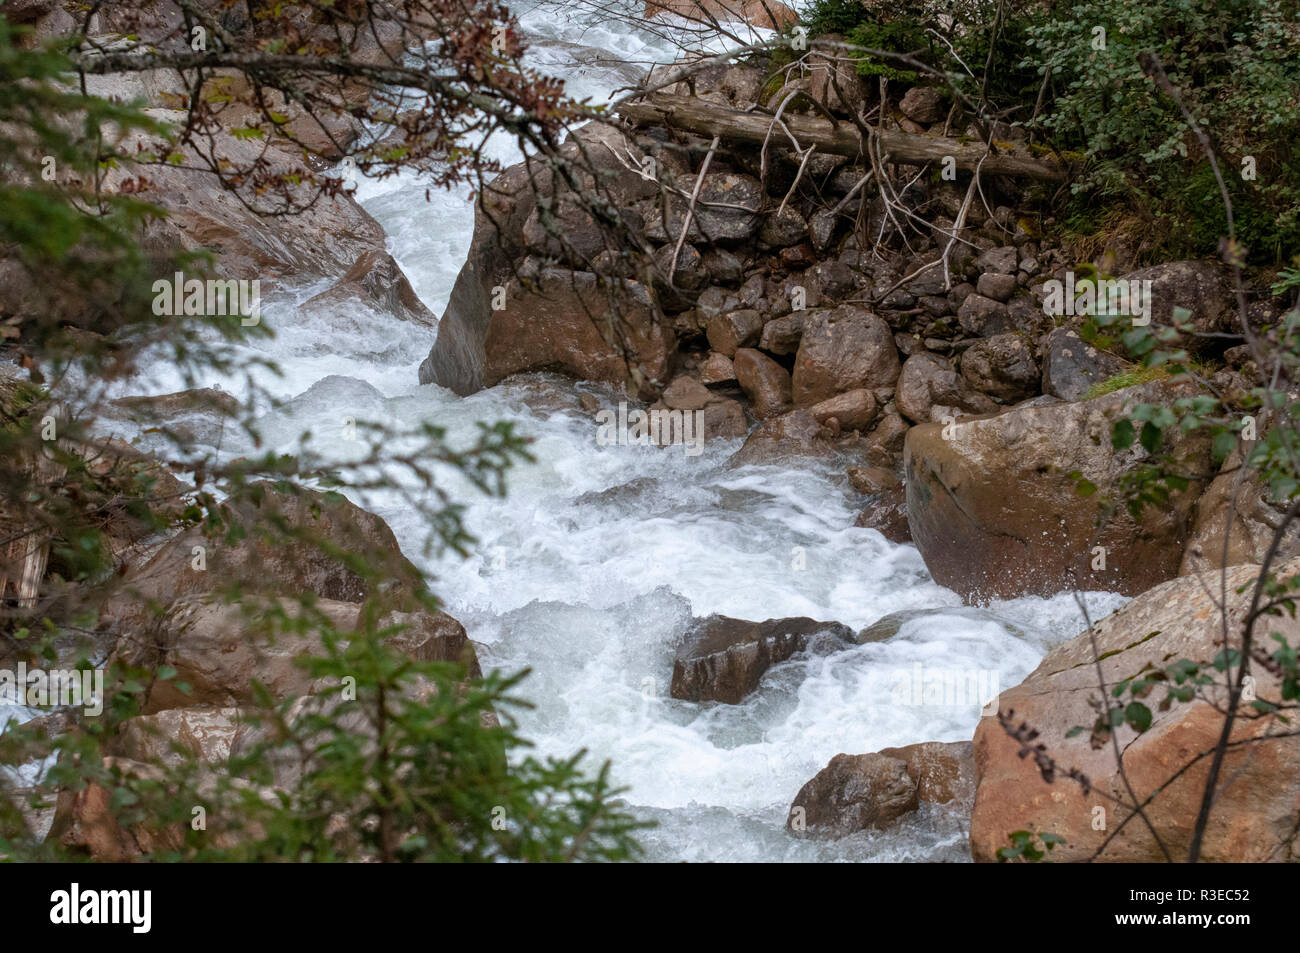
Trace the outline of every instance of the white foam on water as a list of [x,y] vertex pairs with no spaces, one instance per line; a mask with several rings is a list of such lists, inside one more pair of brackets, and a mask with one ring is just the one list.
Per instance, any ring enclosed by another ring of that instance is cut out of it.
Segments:
[[[322,432],[347,413],[399,427],[430,419],[447,428],[452,442],[470,440],[478,420],[509,420],[531,438],[537,461],[514,472],[507,499],[486,499],[449,474],[449,482],[479,543],[473,558],[429,561],[449,610],[480,644],[484,667],[533,670],[522,691],[538,707],[520,714],[523,733],[537,744],[536,753],[563,756],[585,747],[595,762],[609,758],[630,802],[662,822],[647,843],[660,859],[962,859],[962,820],[936,809],[892,831],[797,847],[780,830],[798,788],[839,752],[860,753],[922,741],[969,740],[986,699],[962,705],[898,703],[897,688],[915,669],[991,673],[995,686],[1012,687],[1034,668],[1046,648],[1077,633],[1082,624],[1072,597],[1022,598],[972,610],[931,580],[915,547],[890,543],[874,531],[852,527],[856,501],[841,475],[825,464],[728,468],[739,440],[709,440],[701,456],[688,458],[680,448],[598,446],[596,422],[576,409],[577,389],[601,390],[536,374],[462,399],[437,386],[412,386],[392,397],[356,379],[328,378],[259,423],[271,446],[288,450],[302,428]],[[806,652],[769,670],[757,692],[739,705],[691,704],[667,697],[675,652],[691,619],[715,613],[750,619],[803,615],[860,629],[893,612],[934,610],[909,618],[890,639],[825,654]],[[417,560],[425,528],[395,494],[355,498],[384,517]],[[1116,595],[1092,594],[1089,609],[1101,616],[1124,602]]]

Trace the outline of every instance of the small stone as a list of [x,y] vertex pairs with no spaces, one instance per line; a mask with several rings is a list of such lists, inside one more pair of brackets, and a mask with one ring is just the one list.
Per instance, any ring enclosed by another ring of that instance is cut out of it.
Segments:
[[975,263],[976,268],[982,272],[991,272],[999,274],[1012,275],[1017,271],[1018,253],[1014,246],[1004,246],[985,251],[978,256]]
[[705,324],[720,315],[740,308],[740,303],[736,295],[720,287],[713,286],[704,290],[699,296],[696,302],[696,308],[702,316]]
[[821,423],[827,425],[832,418],[838,422],[837,432],[845,430],[866,430],[876,418],[878,407],[876,398],[869,389],[856,389],[835,396],[811,406],[808,411]]
[[725,383],[736,380],[732,360],[726,356],[715,351],[710,351],[700,370],[700,380],[705,385]]
[[968,297],[958,310],[957,318],[962,328],[971,334],[985,336],[1011,330],[1007,304],[977,293]]
[[658,249],[654,257],[656,269],[665,285],[669,285],[669,276],[672,275],[671,286],[688,290],[698,289],[707,284],[709,276],[704,266],[701,254],[693,245],[684,244],[676,256],[676,268],[673,267],[673,257],[676,250],[673,246],[665,245]]
[[837,217],[831,209],[821,209],[814,213],[809,223],[808,231],[814,248],[820,253],[824,253],[831,247],[837,224]]
[[704,266],[713,281],[723,284],[733,284],[739,282],[743,276],[744,263],[740,258],[726,249],[716,248],[711,248],[702,253]]
[[702,409],[714,396],[702,382],[684,375],[674,379],[662,395],[662,401],[669,409],[691,411]]
[[788,268],[802,268],[809,267],[817,261],[816,254],[810,244],[806,241],[790,247],[783,248],[780,253],[780,258],[782,265]]
[[750,348],[741,348],[736,352],[733,364],[737,381],[751,401],[751,408],[755,416],[762,420],[779,416],[788,410],[791,404],[791,381],[789,372],[760,351]]
[[749,423],[743,407],[738,400],[715,395],[713,400],[703,409],[703,423],[702,434],[705,441],[719,438],[724,439],[732,439],[746,436],[749,430]]
[[792,312],[787,315],[767,322],[762,331],[759,347],[763,350],[776,355],[794,354],[798,349],[803,330],[806,312]]
[[759,241],[769,248],[784,248],[802,241],[808,234],[807,222],[800,213],[789,205],[777,212],[769,213],[765,218],[759,232]]
[[765,285],[764,276],[760,273],[755,273],[748,278],[737,293],[743,307],[749,309],[756,308],[763,297]]
[[900,111],[911,121],[928,125],[941,121],[947,114],[942,91],[933,87],[913,87],[906,92],[899,104]]
[[1017,278],[1011,274],[990,273],[981,274],[976,286],[978,294],[1002,302],[1008,301],[1017,286]]
[[743,309],[720,315],[708,323],[707,338],[712,349],[728,357],[733,357],[739,347],[747,347],[757,342],[764,326],[762,317],[757,311],[750,309]]

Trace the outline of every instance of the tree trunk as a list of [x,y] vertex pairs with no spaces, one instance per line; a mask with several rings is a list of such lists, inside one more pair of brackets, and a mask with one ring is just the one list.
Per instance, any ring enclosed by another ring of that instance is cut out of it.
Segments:
[[[957,168],[992,174],[1018,176],[1053,182],[1065,181],[1069,169],[1057,159],[1037,157],[1025,151],[1001,148],[991,153],[982,143],[892,130],[873,131],[888,162],[911,164],[941,162],[951,155]],[[768,138],[773,116],[762,112],[746,112],[683,96],[653,94],[647,98],[619,106],[618,113],[635,124],[662,124],[668,127],[737,142],[762,143],[766,138],[773,148],[790,148],[789,138],[777,127]],[[864,155],[862,139],[856,127],[848,121],[838,123],[800,115],[783,115],[782,120],[803,148],[813,144],[819,152],[854,157]]]

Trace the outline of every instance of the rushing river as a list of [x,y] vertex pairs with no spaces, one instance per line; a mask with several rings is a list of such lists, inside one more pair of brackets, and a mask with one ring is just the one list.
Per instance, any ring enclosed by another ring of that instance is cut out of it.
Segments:
[[[1079,632],[1081,619],[1071,596],[1011,600],[973,611],[931,580],[915,547],[886,542],[876,531],[852,528],[859,501],[839,468],[817,463],[729,468],[726,463],[741,441],[709,440],[702,456],[688,456],[679,448],[597,446],[597,424],[576,406],[579,389],[616,403],[614,391],[537,376],[462,398],[436,386],[418,386],[416,373],[431,344],[430,330],[365,310],[305,313],[292,306],[325,286],[316,285],[269,302],[263,311],[278,336],[259,352],[278,361],[286,374],[266,385],[288,403],[259,421],[271,445],[291,450],[303,428],[327,433],[347,417],[408,426],[427,419],[447,428],[451,441],[471,441],[477,421],[507,419],[532,438],[537,463],[513,471],[506,500],[489,499],[452,479],[480,548],[472,559],[446,557],[429,566],[447,606],[479,644],[484,668],[532,669],[521,690],[537,707],[520,714],[522,732],[541,754],[566,755],[585,747],[593,764],[608,758],[631,806],[660,825],[644,839],[652,860],[968,860],[964,824],[956,812],[929,808],[892,830],[825,842],[796,841],[782,831],[786,812],[798,788],[839,752],[866,753],[890,745],[970,739],[980,715],[978,705],[900,705],[892,691],[914,667],[995,674],[1002,687],[1014,685],[1034,667],[1046,648]],[[740,705],[690,704],[667,697],[674,651],[690,619],[715,612],[750,619],[805,615],[860,628],[898,610],[934,610],[907,622],[894,638],[826,655],[798,656],[769,670],[757,692]],[[473,216],[466,192],[436,193],[426,203],[424,184],[413,178],[360,183],[359,199],[387,230],[391,249],[429,309],[440,315],[469,245]],[[567,79],[573,92],[599,99],[635,78],[646,61],[672,59],[668,45],[615,24],[592,26],[539,9],[524,16],[536,63]],[[426,532],[397,498],[357,499],[386,518],[413,559]],[[152,367],[148,393],[180,387],[162,364]],[[1118,608],[1119,596],[1091,595],[1094,614]],[[508,143],[492,146],[505,163],[516,159]],[[234,381],[205,381],[239,391]]]

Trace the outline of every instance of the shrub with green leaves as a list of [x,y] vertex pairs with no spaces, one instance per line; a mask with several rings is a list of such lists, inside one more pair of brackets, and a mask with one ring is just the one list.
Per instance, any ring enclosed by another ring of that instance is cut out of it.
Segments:
[[867,48],[910,56],[934,70],[939,71],[968,94],[987,98],[1004,106],[1026,97],[1031,100],[1037,89],[1034,72],[1020,62],[1027,53],[1028,27],[1040,15],[1033,4],[1020,0],[1000,4],[995,0],[936,0],[895,4],[873,4],[852,0],[815,0],[804,17],[810,36],[843,35],[847,42],[864,49],[856,54],[858,73],[864,77],[880,77],[909,85],[923,79],[918,70],[908,67],[905,61],[866,53]]
[[1049,85],[1056,98],[1038,121],[1060,147],[1085,150],[1093,160],[1087,176],[1074,187],[1088,193],[1090,203],[1120,202],[1161,223],[1172,253],[1212,253],[1225,228],[1225,211],[1209,164],[1177,106],[1145,74],[1138,55],[1155,53],[1195,120],[1215,141],[1234,200],[1239,237],[1258,260],[1274,260],[1300,246],[1300,176],[1293,144],[1300,135],[1300,116],[1294,107],[1300,92],[1300,31],[1295,0],[1278,3],[1273,0],[1158,0],[1140,5],[1117,0],[1090,0],[1075,4],[1053,4],[1052,13],[1029,26],[1030,53],[1020,66],[1051,73]]

